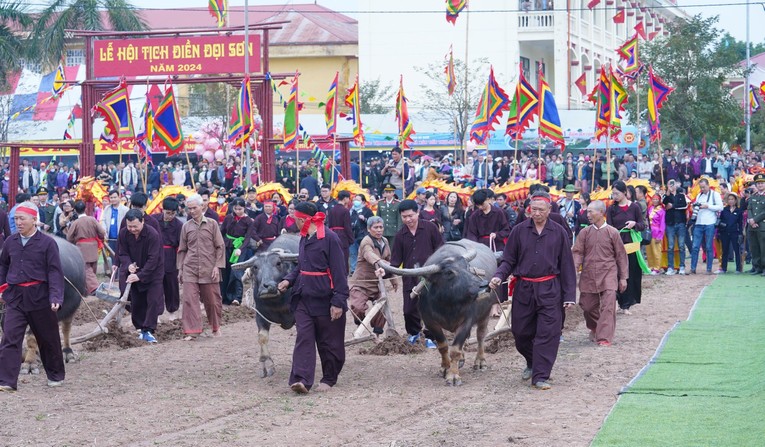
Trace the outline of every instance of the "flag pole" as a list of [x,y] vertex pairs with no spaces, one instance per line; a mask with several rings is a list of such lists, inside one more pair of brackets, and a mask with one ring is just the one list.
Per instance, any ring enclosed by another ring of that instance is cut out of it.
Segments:
[[[469,50],[469,7],[465,6],[465,21],[466,25],[465,38],[465,59],[464,63],[465,67],[464,90],[464,114],[464,122],[467,126],[469,103],[469,91],[468,87],[469,73],[469,58],[468,60]],[[469,140],[470,132],[466,132],[464,142],[460,142],[463,146],[464,149],[463,154],[463,164],[467,162],[467,152],[468,154],[467,143]]]
[[[148,165],[146,159],[144,159],[142,168],[141,172],[143,179],[143,186],[144,194],[147,194],[147,189],[148,171],[147,173]],[[138,160],[139,158],[139,163],[141,163],[140,155],[139,153]]]
[[188,154],[188,150],[186,150],[185,145],[182,150],[185,154],[190,175],[192,184],[192,188],[196,191],[196,183],[194,179],[194,175],[192,174],[193,168],[192,170],[192,165],[190,161],[190,158]]
[[663,166],[662,157],[661,138],[659,138],[658,141],[658,148],[659,162],[660,170],[661,182],[663,188],[665,185],[664,173]]
[[[296,148],[295,153],[296,166],[295,169],[296,189],[296,193],[299,194],[300,188],[300,165],[299,150],[300,149]],[[312,198],[308,198],[309,201]]]
[[333,133],[333,138],[332,155],[331,164],[332,168],[330,172],[330,181],[331,189],[334,189],[334,181],[336,166],[335,167],[336,153],[336,146],[337,142],[336,137],[336,133],[337,132]]

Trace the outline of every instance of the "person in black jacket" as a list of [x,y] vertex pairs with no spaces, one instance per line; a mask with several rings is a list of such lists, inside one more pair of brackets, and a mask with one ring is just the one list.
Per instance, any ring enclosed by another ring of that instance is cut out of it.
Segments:
[[733,246],[736,265],[736,273],[742,273],[741,247],[743,223],[743,211],[738,205],[738,198],[737,194],[730,192],[726,197],[726,207],[721,211],[718,229],[718,233],[722,246],[722,258],[719,273],[726,273],[729,256],[731,247]]
[[675,238],[677,238],[678,249],[680,257],[679,260],[679,274],[685,275],[686,212],[688,205],[686,197],[682,191],[678,190],[678,182],[673,179],[668,181],[668,192],[665,196],[663,201],[666,211],[666,235],[668,243],[668,268],[666,274],[671,276],[677,273],[674,268],[674,260]]
[[369,208],[368,203],[364,194],[359,194],[354,197],[350,213],[351,227],[354,239],[349,248],[350,273],[352,274],[355,270],[358,256],[358,251],[361,240],[368,234],[367,223],[368,219],[374,216],[373,211]]

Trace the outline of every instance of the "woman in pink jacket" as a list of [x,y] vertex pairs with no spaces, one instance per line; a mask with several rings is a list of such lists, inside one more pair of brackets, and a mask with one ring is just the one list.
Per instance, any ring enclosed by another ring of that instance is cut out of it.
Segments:
[[657,193],[651,199],[651,204],[647,211],[647,215],[650,226],[652,239],[649,245],[646,246],[646,250],[648,267],[651,269],[651,275],[661,274],[662,243],[665,233],[665,211],[663,207],[661,197]]

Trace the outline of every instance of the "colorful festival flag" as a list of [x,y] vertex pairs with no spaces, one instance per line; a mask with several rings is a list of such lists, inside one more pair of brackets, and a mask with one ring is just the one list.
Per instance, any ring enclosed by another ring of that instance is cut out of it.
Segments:
[[575,82],[576,87],[578,88],[583,96],[586,95],[587,90],[586,73],[582,73],[578,79]]
[[624,112],[624,105],[627,103],[628,97],[627,91],[618,75],[614,71],[610,69],[610,109],[609,113],[610,121],[610,131],[611,137],[618,136],[621,132],[621,124],[622,112]]
[[95,105],[92,110],[92,114],[98,113],[103,117],[106,123],[105,134],[114,142],[125,140],[131,140],[135,137],[126,82],[123,78],[117,88],[106,93],[100,102]]
[[650,141],[653,142],[661,140],[660,117],[659,111],[669,95],[674,89],[669,87],[663,80],[654,74],[651,66],[649,66],[649,74],[648,105],[648,117]]
[[561,151],[565,151],[565,143],[559,114],[553,93],[543,77],[542,73],[539,73],[540,86],[538,91],[539,103],[539,129],[538,127],[539,136],[548,138],[560,147]]
[[364,133],[361,120],[360,111],[359,82],[357,74],[354,85],[348,90],[344,101],[347,106],[350,107],[351,113],[350,118],[353,123],[353,135],[355,144],[359,146],[364,146],[365,139],[364,138]]
[[456,80],[455,76],[454,67],[453,51],[451,45],[450,48],[447,64],[445,68],[446,80],[447,89],[450,96],[454,93],[456,86]]
[[646,33],[644,25],[642,21],[638,22],[634,28],[633,28],[642,39],[645,40],[647,39]]
[[403,149],[410,148],[410,143],[413,141],[411,135],[415,134],[408,112],[408,101],[405,95],[403,85],[403,75],[401,75],[400,82],[400,86],[396,102],[396,120],[398,124],[398,138],[399,146]]
[[617,24],[623,24],[625,21],[625,11],[626,10],[622,9],[613,16],[613,22]]
[[627,40],[622,46],[617,49],[617,52],[622,60],[626,61],[623,71],[626,76],[636,72],[640,69],[640,63],[638,57],[638,45],[639,41],[637,31],[633,36],[633,37]]
[[136,140],[139,158],[145,158],[149,163],[153,163],[152,158],[151,149],[153,144],[154,132],[154,118],[148,91],[147,89],[146,100],[141,112],[138,131],[136,135]]
[[63,136],[63,140],[68,140],[73,139],[73,134],[75,122],[75,115],[74,110],[72,110],[69,115],[68,119],[67,128],[66,128]]
[[170,156],[176,155],[182,151],[184,147],[184,141],[177,107],[172,85],[166,89],[165,94],[154,115],[154,134],[159,140],[158,145],[165,148]]
[[755,88],[753,85],[749,85],[749,102],[751,109],[750,109],[752,114],[756,112],[761,108],[760,101],[756,93]]
[[228,133],[228,141],[235,146],[244,147],[246,143],[250,138],[253,128],[253,118],[251,96],[251,85],[249,75],[246,75],[242,81],[237,99],[237,103],[232,107],[232,111]]
[[516,86],[515,94],[509,107],[509,114],[507,122],[505,134],[510,136],[513,140],[522,138],[522,133],[525,131],[533,117],[538,114],[539,96],[530,83],[526,80],[521,66],[519,73],[519,81]]
[[601,0],[590,0],[587,5],[587,7],[591,10],[600,3]]
[[52,87],[52,94],[56,96],[62,95],[66,86],[66,80],[63,66],[60,62],[55,73],[53,82]]
[[498,84],[495,79],[492,66],[490,70],[489,78],[485,87],[478,105],[476,115],[470,133],[470,138],[478,144],[482,144],[488,137],[490,132],[499,121],[499,117],[503,111],[508,110],[509,103],[509,99],[507,95]]
[[337,131],[337,111],[338,89],[338,84],[339,72],[336,72],[336,74],[329,89],[325,106],[325,111],[324,113],[326,126],[328,135],[334,135]]
[[286,102],[283,135],[283,148],[288,151],[297,150],[299,118],[298,93],[298,80],[299,74],[296,72],[291,84],[289,96]]
[[467,4],[467,0],[446,0],[446,20],[454,25],[460,12],[466,8]]
[[215,18],[217,22],[217,26],[220,28],[225,26],[226,18],[228,11],[228,0],[209,0],[208,7],[211,16]]
[[765,98],[765,81],[763,81],[760,86],[759,88],[760,94],[764,100]]
[[595,138],[599,139],[604,135],[608,135],[610,126],[611,96],[611,89],[610,85],[611,79],[609,75],[607,75],[605,66],[601,66],[601,70],[599,76],[596,86],[591,95],[591,99],[596,105],[596,115]]

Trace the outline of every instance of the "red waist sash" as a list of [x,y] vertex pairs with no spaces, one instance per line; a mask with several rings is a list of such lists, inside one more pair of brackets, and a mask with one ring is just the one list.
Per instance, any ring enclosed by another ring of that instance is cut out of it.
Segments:
[[104,244],[103,240],[99,238],[84,238],[77,241],[77,243],[88,242],[96,242],[98,246],[99,249],[102,249]]
[[[14,284],[21,287],[28,287],[42,283],[42,281],[36,280],[32,280],[34,281],[24,282],[26,283]],[[10,285],[7,283],[0,285],[0,293],[1,293],[5,292]]]
[[342,230],[345,228],[342,226],[338,226],[340,227],[330,227],[330,229],[334,231],[335,230]]
[[314,272],[310,271],[301,271],[299,272],[303,275],[310,276],[329,276],[330,286],[334,290],[334,286],[331,274],[329,268],[325,271]]
[[526,277],[521,277],[522,280],[537,283],[548,281],[553,279],[557,277],[557,275],[548,275],[546,276],[534,278]]

